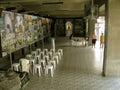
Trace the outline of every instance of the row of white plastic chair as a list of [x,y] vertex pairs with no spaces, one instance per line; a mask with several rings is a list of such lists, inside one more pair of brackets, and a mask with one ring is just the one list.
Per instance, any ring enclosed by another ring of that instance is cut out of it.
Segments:
[[[50,69],[51,73],[52,78],[53,77],[54,71],[56,67],[56,66],[61,58],[61,57],[63,54],[63,50],[62,49],[58,49],[56,53],[55,50],[51,49],[50,50],[49,52],[48,49],[43,49],[43,51],[42,51],[39,49],[36,50],[36,51],[32,51],[31,54],[33,55],[28,58],[32,58],[30,57],[34,56],[34,61],[39,62],[37,63],[38,64],[34,63],[34,67],[36,67],[34,69],[38,69],[39,73],[38,71],[39,75],[41,75],[40,72],[41,68],[40,68],[42,63],[43,67],[42,71],[44,68],[45,72],[45,75],[48,74],[48,70]],[[35,52],[37,51],[38,51],[39,52]],[[35,71],[36,74],[36,70]],[[30,60],[31,62],[31,59]],[[33,59],[32,60],[33,62]]]
[[63,55],[63,51],[62,49],[58,49],[56,52],[54,49],[47,50],[49,49],[45,49],[41,50],[40,48],[38,49],[35,50],[37,51],[32,51],[31,54],[26,55],[26,59],[20,59],[20,63],[15,63],[13,64],[13,68],[15,71],[19,71],[19,69],[20,67],[22,72],[25,71],[29,73],[30,70],[31,72],[32,70],[33,76],[35,72],[36,74],[38,69],[38,74],[40,77],[42,72],[43,74],[43,69],[46,76],[48,74],[48,70],[50,69],[51,75],[51,77],[53,77],[54,71],[56,67],[56,66],[59,62],[60,58],[61,59]]

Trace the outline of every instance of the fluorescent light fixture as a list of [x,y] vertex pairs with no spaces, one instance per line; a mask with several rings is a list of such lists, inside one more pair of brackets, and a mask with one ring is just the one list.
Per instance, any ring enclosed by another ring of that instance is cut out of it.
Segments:
[[58,2],[45,2],[41,3],[44,5],[51,4],[62,4],[64,3],[60,1]]

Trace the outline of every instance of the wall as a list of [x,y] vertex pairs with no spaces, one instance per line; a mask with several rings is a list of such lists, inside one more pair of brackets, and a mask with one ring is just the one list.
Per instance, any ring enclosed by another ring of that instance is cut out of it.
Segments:
[[72,29],[73,33],[74,36],[85,37],[85,29],[86,31],[85,27],[86,29],[85,20],[82,18],[77,18],[71,19],[73,18],[69,19],[56,19],[55,26],[55,30],[56,36],[65,36],[66,35],[66,31],[65,24],[68,20],[69,21],[73,24],[73,31]]
[[106,75],[111,75],[120,76],[120,39],[119,41],[120,35],[120,19],[119,21],[120,15],[120,0],[107,0],[106,3],[106,38],[105,53],[104,64],[103,71],[104,69],[103,73]]

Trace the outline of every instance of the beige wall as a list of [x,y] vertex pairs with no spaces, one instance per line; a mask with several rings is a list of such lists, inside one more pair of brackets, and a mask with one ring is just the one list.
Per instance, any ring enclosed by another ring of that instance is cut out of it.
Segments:
[[120,76],[120,0],[108,0],[108,5],[107,9],[108,7],[106,14],[107,14],[107,18],[106,16],[108,23],[109,24],[105,26],[108,26],[106,30],[108,31],[106,31],[107,35],[106,40],[105,55],[105,75],[111,75]]

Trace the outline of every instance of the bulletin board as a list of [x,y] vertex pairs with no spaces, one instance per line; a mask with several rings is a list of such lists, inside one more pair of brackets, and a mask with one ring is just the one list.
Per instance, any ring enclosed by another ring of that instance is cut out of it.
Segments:
[[13,28],[14,24],[14,13],[5,11],[2,12],[1,23],[2,27],[1,34],[1,41],[2,51],[4,51],[3,55],[4,54],[3,56],[7,54],[8,53],[10,52],[8,51],[14,52],[16,50],[15,47],[15,39],[14,26]]
[[22,48],[32,44],[33,43],[37,42],[39,39],[44,37],[44,36],[50,28],[50,23],[49,19],[44,18],[31,15],[16,13],[11,12],[7,11],[2,11],[2,16],[0,18],[0,25],[1,39],[1,43],[2,53],[3,51],[2,56],[6,56],[6,55],[16,51],[17,50],[21,49]]
[[24,15],[22,14],[15,13],[14,27],[15,31],[15,37],[16,41],[15,44],[16,50],[20,49],[26,45],[27,45],[26,42],[25,33],[24,20]]

